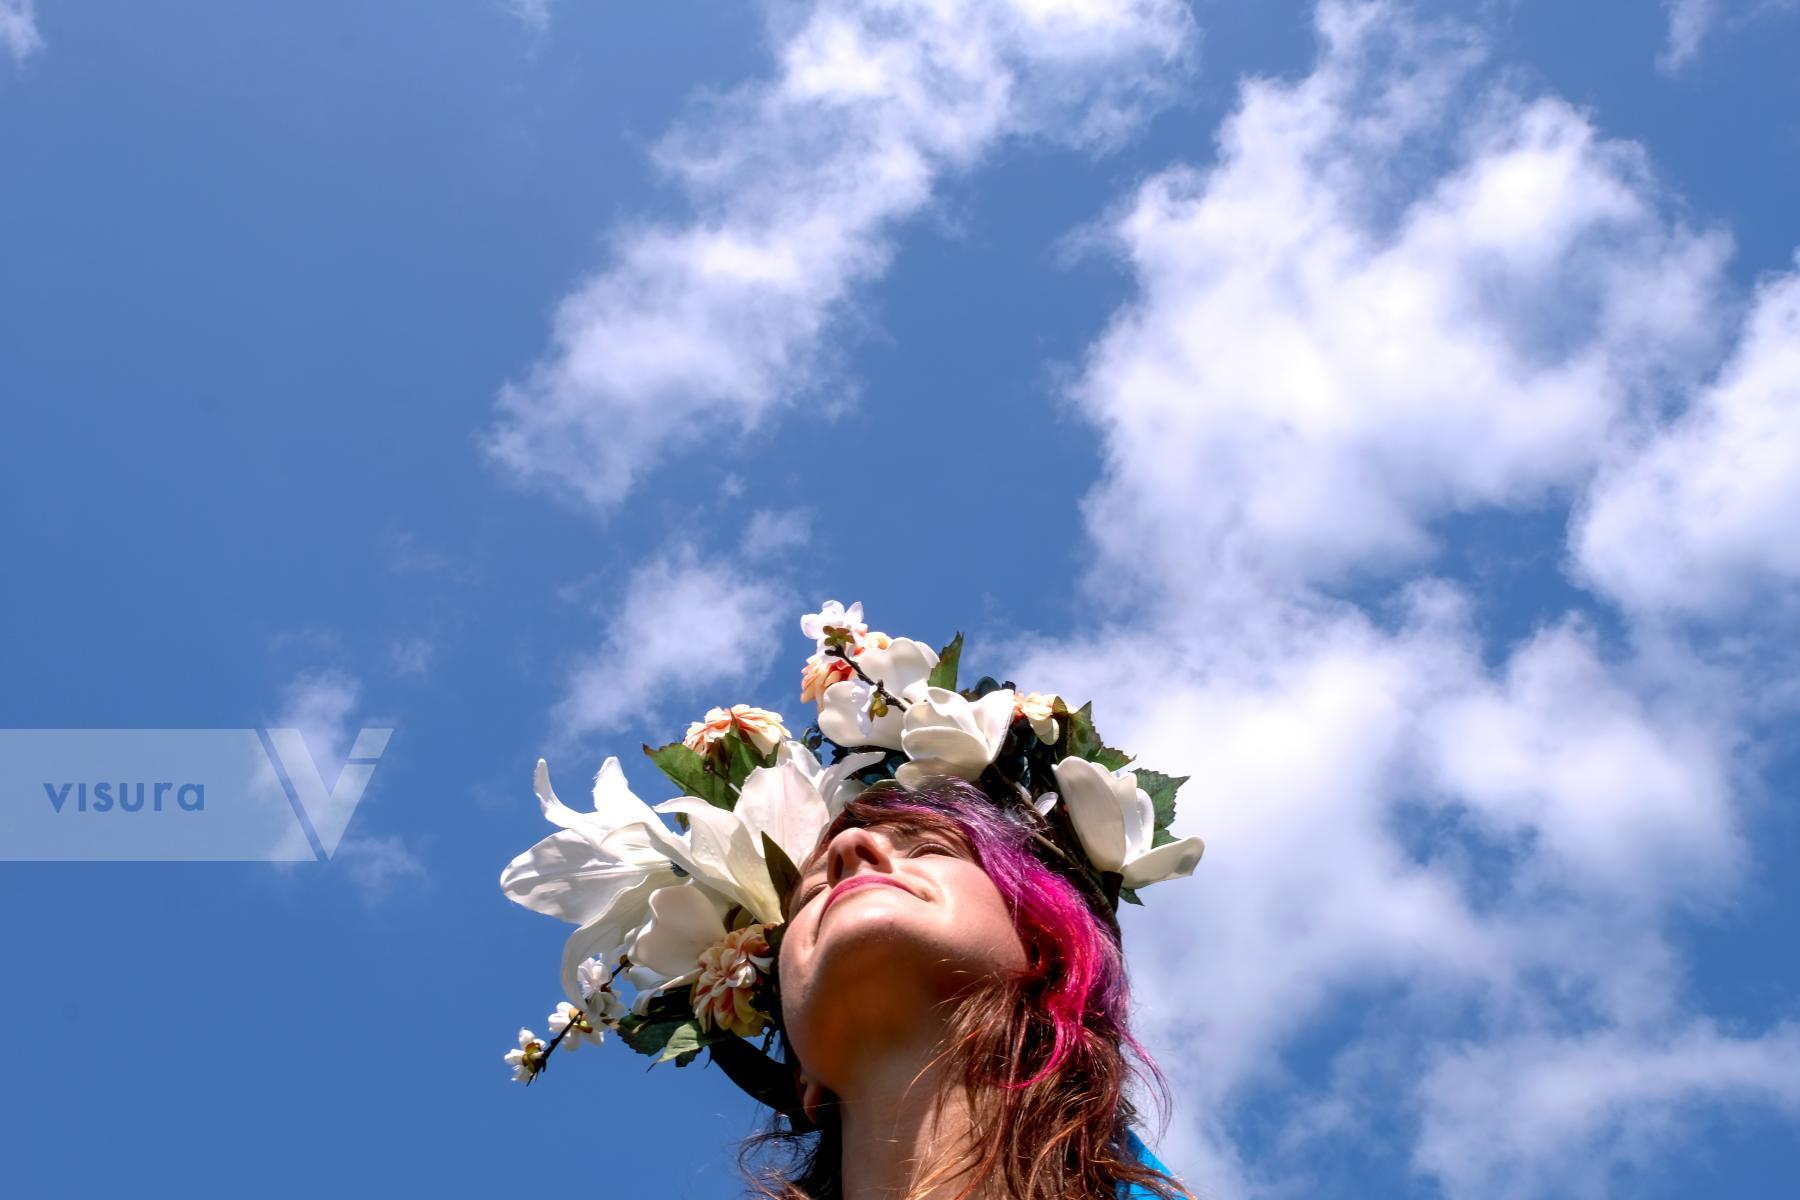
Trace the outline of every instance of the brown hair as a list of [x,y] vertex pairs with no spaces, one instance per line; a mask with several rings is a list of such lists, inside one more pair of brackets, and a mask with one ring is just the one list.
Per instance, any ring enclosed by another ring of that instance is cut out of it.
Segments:
[[[835,834],[848,827],[894,826],[951,833],[971,848],[1008,903],[1032,964],[1022,973],[987,981],[952,1001],[950,1032],[937,1060],[968,1090],[978,1159],[941,1163],[914,1190],[922,1193],[966,1169],[960,1200],[997,1179],[1019,1200],[1117,1200],[1124,1184],[1165,1200],[1193,1200],[1172,1178],[1136,1158],[1127,1141],[1138,1114],[1126,1090],[1134,1078],[1148,1085],[1160,1111],[1167,1111],[1166,1085],[1128,1029],[1124,964],[1117,942],[1073,884],[1037,858],[1028,825],[1009,819],[980,788],[959,779],[937,779],[913,789],[881,783],[851,802],[826,831],[811,863]],[[739,1159],[756,1195],[764,1200],[841,1200],[842,1140],[836,1113],[827,1105],[816,1130],[797,1117],[777,1114],[769,1129],[748,1138]],[[757,1156],[786,1158],[784,1163],[752,1168]],[[784,1038],[786,1061],[795,1062]]]

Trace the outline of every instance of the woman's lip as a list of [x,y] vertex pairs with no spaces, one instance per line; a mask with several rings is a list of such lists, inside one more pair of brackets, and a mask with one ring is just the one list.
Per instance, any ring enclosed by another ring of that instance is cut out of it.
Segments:
[[831,889],[820,912],[820,920],[836,901],[844,895],[865,886],[891,886],[915,895],[911,889],[892,877],[883,875],[856,875],[842,881]]

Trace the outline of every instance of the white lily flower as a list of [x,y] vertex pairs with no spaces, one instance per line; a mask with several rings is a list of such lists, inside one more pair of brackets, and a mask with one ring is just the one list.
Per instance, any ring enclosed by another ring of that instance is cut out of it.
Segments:
[[1004,740],[1014,715],[1015,696],[1011,690],[996,690],[972,702],[957,692],[932,686],[907,709],[902,728],[902,748],[910,760],[895,772],[898,782],[913,787],[929,775],[951,775],[974,781],[993,762]]
[[[828,816],[835,818],[849,802],[867,786],[851,776],[883,759],[884,755],[881,751],[863,751],[845,755],[830,767],[825,767],[802,742],[791,739],[783,742],[777,752],[776,765],[793,764],[808,780],[820,794],[826,805]],[[789,855],[797,865],[803,860]]]
[[652,809],[631,792],[616,757],[607,759],[597,775],[593,792],[596,809],[590,813],[577,812],[562,803],[552,788],[546,762],[539,759],[533,785],[546,819],[563,828],[514,858],[500,874],[502,892],[521,906],[577,924],[585,924],[609,909],[619,895],[647,881],[657,886],[673,881],[666,856],[643,826],[665,827]]
[[1193,836],[1153,848],[1154,806],[1148,794],[1137,786],[1135,773],[1113,774],[1094,762],[1071,756],[1053,766],[1061,802],[1066,806],[1089,861],[1100,871],[1122,874],[1124,886],[1136,889],[1164,880],[1191,874],[1203,854],[1204,842]]
[[686,842],[677,841],[675,861],[713,892],[746,908],[758,922],[771,925],[782,922],[781,898],[775,890],[763,852],[762,835],[766,833],[796,865],[811,852],[830,817],[825,800],[798,764],[791,761],[753,770],[744,781],[734,810],[728,811],[691,797],[681,797],[656,806],[658,813],[680,813],[691,825]]
[[513,1080],[528,1084],[542,1066],[545,1045],[529,1029],[521,1028],[518,1034],[518,1048],[507,1052],[504,1057],[507,1064],[514,1068]]
[[565,1001],[560,1001],[555,1011],[547,1018],[551,1036],[563,1035],[559,1047],[572,1053],[585,1040],[597,1045],[603,1042],[603,1032],[589,1020],[585,1010]]
[[577,974],[581,965],[592,957],[616,962],[631,933],[647,919],[649,897],[658,889],[678,882],[671,861],[688,870],[687,840],[670,832],[656,812],[632,793],[616,758],[608,758],[595,778],[593,813],[578,812],[563,804],[552,789],[546,763],[539,761],[534,786],[546,819],[563,828],[513,860],[501,874],[501,889],[518,904],[581,925],[565,943],[561,979],[567,999],[580,1005],[586,998]]
[[[821,697],[818,723],[825,736],[841,746],[870,745],[899,750],[904,713],[899,705],[887,705],[885,712],[871,713],[871,702],[876,699],[874,688],[858,677],[832,684]],[[883,687],[889,696],[897,697],[909,706],[924,695],[928,678],[938,661],[936,653],[921,643],[905,638],[894,638],[886,648],[869,647],[856,657],[856,666]]]

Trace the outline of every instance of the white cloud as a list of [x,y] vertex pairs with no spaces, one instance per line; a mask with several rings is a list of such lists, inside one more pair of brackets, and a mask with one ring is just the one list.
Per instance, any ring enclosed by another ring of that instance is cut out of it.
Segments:
[[1689,63],[1697,54],[1701,44],[1716,17],[1716,0],[1665,0],[1664,6],[1668,13],[1668,41],[1657,63],[1662,69],[1670,71],[1677,70]]
[[728,431],[747,431],[830,374],[825,332],[844,318],[851,290],[886,271],[894,226],[925,207],[939,178],[969,169],[1006,139],[1028,137],[1100,148],[1115,142],[1169,96],[1194,43],[1192,20],[1179,0],[1006,0],[835,0],[804,10],[770,7],[777,73],[713,101],[656,147],[656,162],[682,187],[695,215],[685,222],[647,222],[614,230],[611,263],[560,303],[551,350],[523,382],[504,388],[486,449],[517,480],[563,490],[598,508],[613,506],[673,448]]
[[[1557,98],[1526,99],[1491,90],[1476,105],[1454,91],[1471,55],[1464,37],[1389,23],[1391,9],[1326,5],[1321,20],[1328,47],[1317,71],[1295,86],[1253,80],[1221,134],[1222,161],[1209,173],[1178,167],[1148,180],[1113,226],[1141,290],[1096,346],[1079,399],[1106,431],[1107,481],[1087,503],[1101,545],[1133,548],[1118,566],[1182,595],[1292,583],[1323,583],[1430,559],[1432,521],[1453,512],[1549,503],[1590,472],[1607,436],[1645,387],[1671,372],[1692,371],[1708,345],[1726,241],[1663,220],[1637,147],[1601,139],[1584,116]],[[1399,61],[1389,74],[1364,69],[1371,42]],[[1418,178],[1427,154],[1452,160],[1447,174]]]
[[551,19],[551,0],[506,0],[506,7],[509,13],[517,19],[530,31],[536,34],[541,34],[548,30]]
[[[361,729],[356,718],[362,707],[362,683],[355,676],[337,669],[318,669],[299,672],[283,686],[277,713],[265,723],[269,729],[299,729],[328,792],[327,809],[309,808],[309,817],[322,832],[326,827],[343,830],[367,794],[353,801],[333,785]],[[367,899],[376,900],[388,894],[401,880],[425,878],[426,869],[402,835],[347,833],[339,838],[323,834],[335,870],[342,870]],[[287,836],[294,844],[281,848],[272,858],[306,858],[310,853],[303,833],[296,825]]]
[[0,48],[11,54],[15,62],[19,62],[43,47],[44,43],[36,23],[35,0],[0,0]]
[[283,686],[278,713],[268,722],[269,727],[299,729],[302,733],[325,779],[332,778],[348,752],[354,732],[349,723],[361,700],[361,682],[342,670],[325,669],[300,672]]
[[1757,295],[1736,351],[1716,379],[1674,424],[1645,431],[1596,482],[1572,541],[1580,564],[1589,579],[1638,612],[1720,617],[1778,605],[1800,575],[1800,274],[1789,273],[1766,282]]
[[564,739],[655,723],[669,704],[682,703],[704,707],[743,701],[737,694],[719,694],[753,683],[767,669],[798,611],[775,585],[730,562],[703,564],[691,553],[679,552],[641,566],[631,576],[604,633],[602,649],[575,668],[554,717]]
[[1719,0],[1664,0],[1663,6],[1667,13],[1667,41],[1657,60],[1657,66],[1665,72],[1676,73],[1689,66],[1698,56],[1703,44],[1723,24],[1741,26],[1760,19],[1792,11],[1797,7],[1796,0],[1735,0],[1728,6],[1720,4]]
[[[1189,775],[1177,830],[1207,837],[1208,859],[1191,882],[1156,889],[1126,918],[1144,1030],[1178,1088],[1170,1152],[1194,1185],[1221,1197],[1309,1189],[1289,1156],[1256,1162],[1234,1139],[1233,1115],[1263,1089],[1280,1088],[1278,1143],[1418,1127],[1416,1145],[1388,1148],[1457,1197],[1513,1177],[1521,1195],[1560,1194],[1551,1164],[1577,1157],[1600,1178],[1646,1143],[1665,1154],[1679,1139],[1655,1120],[1676,1103],[1782,1095],[1746,1082],[1739,1046],[1792,1047],[1789,1031],[1705,1041],[1672,923],[1730,904],[1749,864],[1743,680],[1665,629],[1614,645],[1583,614],[1545,607],[1515,645],[1490,645],[1485,597],[1435,573],[1447,522],[1464,513],[1529,519],[1572,507],[1716,368],[1732,306],[1722,270],[1726,238],[1684,226],[1637,146],[1606,138],[1570,104],[1492,84],[1468,31],[1424,24],[1394,4],[1324,3],[1319,63],[1300,81],[1247,80],[1211,170],[1172,169],[1147,180],[1101,231],[1133,273],[1138,291],[1092,348],[1073,397],[1102,435],[1103,474],[1085,504],[1097,562],[1088,585],[1108,623],[1072,643],[1026,646],[1020,682],[1093,700],[1103,734],[1156,768]],[[1555,1137],[1473,1138],[1474,1096],[1525,1097],[1555,1082],[1505,1051],[1527,1045],[1603,1049],[1612,1074]],[[1291,1078],[1286,1054],[1304,1035],[1344,1038],[1321,1092]],[[1750,522],[1739,561],[1766,573],[1774,529]],[[1663,1080],[1660,1099],[1606,1103],[1641,1080]],[[1371,1033],[1322,1033],[1366,1005]],[[1744,347],[1773,319],[1766,290]],[[1735,367],[1692,410],[1718,408]],[[1778,357],[1741,347],[1737,356],[1776,369]]]
[[[1445,1179],[1451,1193],[1497,1200],[1541,1195],[1599,1197],[1617,1194],[1611,1172],[1619,1165],[1641,1169],[1654,1165],[1665,1140],[1679,1137],[1697,1113],[1721,1105],[1770,1106],[1800,1118],[1800,1027],[1786,1024],[1760,1037],[1731,1037],[1699,1022],[1655,1044],[1612,1032],[1558,1038],[1528,1036],[1451,1055],[1434,1068],[1420,1089],[1427,1102],[1417,1155],[1421,1167]],[[1595,1143],[1608,1147],[1600,1156],[1590,1152]]]
[[760,509],[751,514],[742,541],[741,549],[746,558],[752,560],[772,558],[803,547],[812,536],[813,516],[812,511],[802,508],[776,510]]
[[372,901],[382,899],[403,883],[422,883],[427,875],[424,863],[412,850],[403,836],[397,835],[349,835],[341,840],[332,858],[333,863],[346,872],[365,898]]
[[400,678],[423,679],[429,675],[436,655],[436,644],[428,637],[412,635],[397,638],[389,642],[387,649],[387,664],[390,675]]

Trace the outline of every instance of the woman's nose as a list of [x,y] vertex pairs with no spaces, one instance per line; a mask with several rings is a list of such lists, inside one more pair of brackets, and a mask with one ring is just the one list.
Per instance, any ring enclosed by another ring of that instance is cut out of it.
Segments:
[[877,831],[854,827],[843,830],[834,837],[828,850],[827,869],[827,882],[833,884],[851,875],[868,871],[891,872],[892,862],[886,838]]

